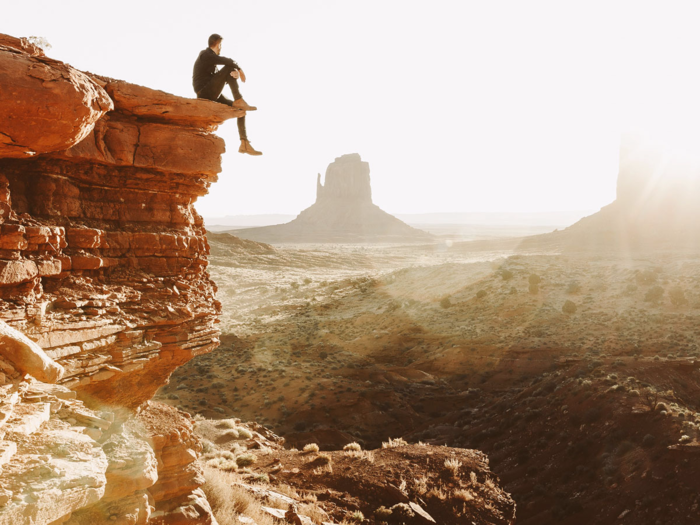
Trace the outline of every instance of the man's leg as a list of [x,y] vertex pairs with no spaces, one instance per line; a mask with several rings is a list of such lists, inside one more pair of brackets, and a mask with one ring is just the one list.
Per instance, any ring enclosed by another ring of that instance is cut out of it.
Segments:
[[[245,121],[245,116],[237,118],[237,124],[240,140],[248,140],[247,135]],[[222,95],[215,101],[221,103],[231,106],[233,102]]]

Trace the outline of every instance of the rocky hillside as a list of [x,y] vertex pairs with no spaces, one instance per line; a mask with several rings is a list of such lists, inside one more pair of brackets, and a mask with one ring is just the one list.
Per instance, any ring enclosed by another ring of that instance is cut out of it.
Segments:
[[225,143],[211,132],[223,121],[240,113],[217,103],[185,99],[121,81],[97,77],[47,57],[27,41],[0,34],[0,216],[0,523],[146,523],[212,523],[208,505],[199,488],[204,479],[195,461],[200,447],[187,416],[173,409],[148,402],[177,366],[218,346],[216,289],[207,272],[208,246],[202,221],[192,205],[216,179]]

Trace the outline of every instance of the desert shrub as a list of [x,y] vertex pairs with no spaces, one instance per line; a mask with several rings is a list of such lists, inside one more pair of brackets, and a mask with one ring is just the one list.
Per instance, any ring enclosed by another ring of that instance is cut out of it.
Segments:
[[572,314],[576,313],[577,307],[577,305],[572,301],[571,300],[567,300],[564,304],[562,308],[562,312],[568,314]]
[[657,303],[660,301],[664,294],[664,289],[660,286],[654,286],[649,289],[645,295],[644,300],[648,302]]
[[500,272],[501,278],[504,280],[510,280],[514,275],[512,271],[506,269],[502,269]]
[[443,297],[440,302],[440,306],[443,308],[448,308],[452,306],[452,304],[449,298],[450,297]]
[[488,293],[484,290],[479,290],[476,294],[477,299],[481,299],[485,297],[487,294]]
[[237,463],[229,459],[222,457],[218,457],[208,460],[206,463],[207,466],[219,469],[225,471],[235,471],[237,468]]
[[239,467],[243,467],[251,465],[256,462],[256,458],[257,457],[252,454],[245,454],[238,456],[236,459],[236,463]]
[[584,423],[590,424],[599,420],[601,416],[601,410],[597,407],[593,407],[584,413],[583,418]]
[[654,446],[656,442],[656,440],[654,436],[650,434],[646,434],[643,438],[642,441],[642,445],[645,447],[649,448]]
[[581,291],[581,286],[578,282],[574,281],[572,281],[568,286],[566,290],[567,295],[568,294],[573,294],[577,293]]
[[361,447],[358,443],[354,442],[352,443],[346,444],[343,448],[344,451],[352,451],[357,452],[361,451]]
[[531,274],[528,279],[529,283],[529,284],[533,285],[532,284],[536,285],[540,284],[542,280],[540,276],[536,274]]
[[392,510],[387,508],[383,506],[382,506],[375,510],[374,514],[377,520],[384,521],[388,520],[392,515]]
[[330,455],[325,453],[320,453],[312,462],[316,465],[327,465],[331,463],[332,459]]
[[259,525],[274,525],[278,522],[269,515],[262,511],[260,503],[255,496],[243,487],[232,483],[232,475],[215,469],[205,468],[205,476],[206,482],[202,487],[212,507],[213,512],[220,525],[241,525],[238,519],[239,513],[250,517]]
[[458,477],[459,468],[463,465],[460,461],[455,458],[446,459],[444,463],[445,468],[450,472],[453,477]]
[[252,434],[248,429],[242,428],[238,428],[237,430],[240,439],[248,439],[252,438]]
[[210,453],[214,453],[217,449],[215,445],[210,441],[206,439],[202,439],[202,452],[206,454]]
[[405,446],[409,444],[402,438],[398,438],[394,439],[390,438],[389,437],[388,442],[383,442],[382,444],[382,448],[394,448],[400,446]]
[[355,511],[350,517],[349,519],[354,522],[358,523],[362,523],[363,522],[365,518],[362,512],[360,511]]
[[650,285],[655,283],[658,279],[658,274],[650,270],[640,272],[636,275],[636,279],[639,284],[646,285]]
[[308,443],[310,444],[306,444],[303,448],[303,452],[308,453],[318,453],[320,449],[319,448],[318,444],[314,443]]
[[686,297],[683,289],[679,286],[674,286],[669,292],[669,296],[672,304],[675,306],[682,306],[688,303],[688,301]]
[[240,438],[240,434],[237,429],[232,429],[227,431],[222,434],[220,439],[223,439],[220,442],[226,441],[237,440]]
[[397,521],[402,522],[410,520],[415,517],[415,513],[408,504],[404,503],[398,503],[390,508],[391,514],[393,519]]
[[265,483],[265,484],[269,483],[269,478],[267,474],[263,473],[264,474],[259,474],[255,475],[252,479],[253,482],[261,483]]

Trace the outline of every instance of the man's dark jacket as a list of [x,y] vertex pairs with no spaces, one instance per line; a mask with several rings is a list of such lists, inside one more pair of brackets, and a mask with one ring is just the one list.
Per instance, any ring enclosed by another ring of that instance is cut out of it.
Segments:
[[211,48],[207,48],[201,51],[194,65],[193,72],[193,85],[195,92],[201,91],[211,79],[215,73],[217,65],[227,65],[237,70],[240,69],[237,63],[233,60],[229,58],[217,55]]

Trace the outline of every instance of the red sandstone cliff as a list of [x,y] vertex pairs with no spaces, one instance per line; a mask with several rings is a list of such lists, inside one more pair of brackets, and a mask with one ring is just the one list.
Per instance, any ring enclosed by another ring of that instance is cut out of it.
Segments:
[[211,132],[225,120],[239,115],[239,111],[211,102],[186,99],[142,87],[81,72],[66,64],[44,57],[42,51],[25,41],[0,34],[0,342],[0,524],[9,523],[211,523],[213,519],[199,487],[204,481],[194,462],[200,446],[186,415],[148,401],[177,366],[218,346],[217,316],[221,308],[207,270],[208,246],[202,221],[192,205],[216,180],[225,143]]

